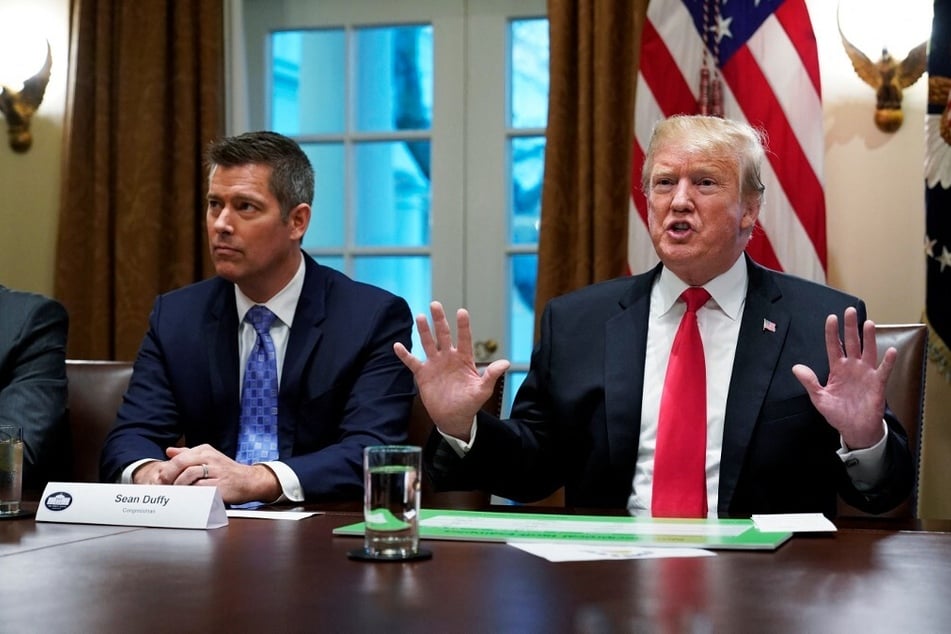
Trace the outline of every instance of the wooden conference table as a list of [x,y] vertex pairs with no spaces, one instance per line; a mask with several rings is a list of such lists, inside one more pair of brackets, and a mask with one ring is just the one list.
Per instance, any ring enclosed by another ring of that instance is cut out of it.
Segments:
[[857,632],[948,632],[951,624],[951,522],[916,523],[911,531],[875,528],[873,523],[820,536],[796,536],[773,552],[719,551],[716,557],[706,558],[553,563],[502,544],[435,541],[423,542],[434,554],[432,560],[409,563],[364,563],[347,560],[346,552],[363,544],[360,538],[332,536],[332,528],[362,520],[352,507],[332,507],[323,514],[297,522],[231,518],[228,527],[206,531],[36,523],[32,518],[0,521],[0,632],[201,632],[224,631],[391,632]]

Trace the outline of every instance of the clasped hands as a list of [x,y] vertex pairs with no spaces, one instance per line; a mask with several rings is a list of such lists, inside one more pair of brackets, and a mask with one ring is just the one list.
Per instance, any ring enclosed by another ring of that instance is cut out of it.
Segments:
[[[829,424],[838,431],[849,450],[871,447],[882,439],[882,422],[885,406],[885,387],[898,353],[890,347],[878,366],[874,323],[867,320],[863,325],[863,338],[859,337],[857,310],[851,306],[844,311],[844,343],[839,339],[837,315],[828,315],[825,324],[825,342],[829,365],[829,378],[823,387],[812,369],[802,364],[795,364],[791,370],[807,392],[812,403]],[[453,346],[450,325],[440,302],[431,302],[432,330],[425,315],[417,315],[416,323],[426,360],[422,361],[414,356],[400,343],[393,344],[395,353],[414,374],[422,402],[441,433],[469,442],[473,418],[490,395],[497,379],[510,367],[507,360],[493,361],[480,376],[474,362],[469,314],[464,308],[457,311],[457,345]]]
[[207,443],[192,448],[184,447],[170,447],[166,449],[167,461],[154,461],[143,464],[133,474],[133,483],[140,484],[217,486],[224,502],[228,504],[237,504],[253,501],[271,501],[279,498],[282,491],[276,475],[266,466],[261,464],[247,465],[237,463]]

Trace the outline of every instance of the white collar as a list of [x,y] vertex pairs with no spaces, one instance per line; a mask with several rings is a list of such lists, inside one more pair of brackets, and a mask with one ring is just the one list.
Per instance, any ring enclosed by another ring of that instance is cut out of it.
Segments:
[[[303,288],[305,273],[305,256],[302,254],[298,269],[286,286],[268,300],[262,304],[275,314],[280,321],[289,327],[292,324],[298,301]],[[239,324],[243,322],[245,315],[251,307],[257,304],[247,297],[235,283],[235,295]]]
[[[748,271],[745,257],[741,255],[727,271],[711,280],[702,286],[707,290],[718,307],[731,319],[738,319],[744,302],[748,285]],[[652,294],[652,301],[658,301],[660,309],[659,314],[665,314],[672,308],[684,290],[690,286],[665,267],[662,267],[661,272],[656,281]]]

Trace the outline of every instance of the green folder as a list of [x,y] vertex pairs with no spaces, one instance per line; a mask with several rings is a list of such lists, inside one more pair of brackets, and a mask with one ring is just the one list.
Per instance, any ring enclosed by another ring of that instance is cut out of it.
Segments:
[[[791,537],[792,532],[763,532],[757,529],[753,521],[748,519],[656,519],[625,516],[601,516],[421,509],[420,513],[419,532],[421,539],[496,542],[519,541],[540,541],[611,545],[634,545],[646,547],[687,547],[711,549],[774,550]],[[363,536],[365,527],[364,521],[334,529],[334,535]]]

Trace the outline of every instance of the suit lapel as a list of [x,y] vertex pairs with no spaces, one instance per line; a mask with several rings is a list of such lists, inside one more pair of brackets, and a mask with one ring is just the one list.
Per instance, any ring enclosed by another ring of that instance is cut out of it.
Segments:
[[309,373],[305,372],[308,362],[315,353],[322,335],[321,325],[326,315],[327,296],[330,282],[321,273],[319,265],[311,258],[305,254],[305,279],[290,330],[281,377],[279,417],[279,450],[282,457],[292,455],[294,435],[294,414],[289,408],[300,401],[302,386]]
[[640,429],[647,333],[652,282],[660,269],[659,265],[653,271],[633,277],[631,289],[619,300],[622,311],[605,323],[605,417],[610,459],[614,470],[632,477],[636,458]]
[[314,350],[322,334],[320,325],[326,315],[326,302],[327,284],[320,273],[319,266],[309,256],[305,256],[305,279],[291,327],[283,368],[281,391],[282,395],[288,390],[296,389],[297,381],[283,379],[301,376],[306,362]]
[[781,292],[774,282],[770,272],[748,260],[749,284],[739,334],[725,413],[725,421],[721,455],[718,511],[722,514],[728,512],[745,459],[758,416],[773,376],[777,370],[776,366],[786,338],[790,322],[790,314],[781,304]]
[[207,363],[210,370],[211,394],[215,412],[221,413],[212,424],[216,426],[211,435],[221,443],[220,448],[226,455],[234,456],[236,451],[240,403],[237,311],[233,285],[221,279],[211,298],[210,303],[209,317],[202,327],[203,340],[209,342]]

